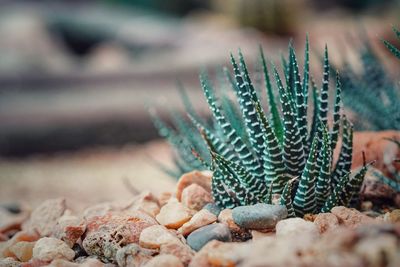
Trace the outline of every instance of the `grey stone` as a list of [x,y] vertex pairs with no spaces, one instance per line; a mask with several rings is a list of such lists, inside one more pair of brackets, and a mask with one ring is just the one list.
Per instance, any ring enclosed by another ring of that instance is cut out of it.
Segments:
[[241,227],[249,229],[260,230],[274,228],[277,222],[287,217],[287,210],[285,206],[281,205],[274,205],[259,203],[259,204],[248,206],[243,206],[237,207],[232,210],[232,216],[235,223]]
[[198,251],[211,240],[216,240],[226,242],[230,242],[232,239],[231,234],[229,229],[226,225],[219,223],[208,225],[200,228],[192,232],[187,238],[187,243],[193,250]]

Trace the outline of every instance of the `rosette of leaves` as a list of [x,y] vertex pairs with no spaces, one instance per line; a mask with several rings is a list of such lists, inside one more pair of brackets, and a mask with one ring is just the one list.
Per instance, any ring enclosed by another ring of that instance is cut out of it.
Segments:
[[[175,161],[181,171],[188,171],[194,169],[209,169],[213,171],[212,192],[215,202],[220,206],[226,208],[259,203],[272,203],[272,194],[280,194],[280,204],[286,205],[290,216],[302,216],[307,213],[325,212],[337,205],[347,205],[357,197],[367,168],[366,164],[354,175],[350,174],[352,155],[353,128],[351,124],[341,112],[341,86],[339,75],[336,75],[334,105],[329,108],[330,67],[327,48],[325,47],[322,85],[319,89],[311,78],[309,71],[309,44],[306,40],[304,67],[301,75],[295,50],[290,43],[288,60],[283,60],[281,74],[273,63],[271,69],[268,64],[261,49],[260,57],[266,89],[257,88],[253,83],[243,56],[240,51],[238,59],[231,55],[232,72],[225,69],[224,73],[228,85],[220,91],[216,90],[206,74],[200,75],[200,83],[212,114],[211,122],[201,117],[193,109],[185,93],[183,97],[189,119],[185,119],[181,114],[174,112],[172,117],[175,127],[170,127],[152,112],[154,122],[159,131],[176,149]],[[333,151],[338,143],[339,135],[342,140],[338,159],[333,163]],[[264,109],[259,96],[265,89],[268,105],[268,114]],[[234,98],[230,97],[229,92],[233,92]],[[327,123],[330,116],[332,123]],[[274,83],[271,78],[270,68]],[[308,98],[312,99],[311,105]]]
[[[391,129],[396,130],[400,130],[400,105],[397,104],[400,97],[400,90],[398,81],[392,78],[372,47],[367,37],[363,35],[362,40],[362,44],[359,50],[359,57],[361,65],[361,71],[355,71],[350,63],[345,60],[341,73],[341,77],[343,93],[343,99],[345,106],[355,114],[355,128],[359,130],[386,130]],[[385,45],[396,57],[400,58],[400,50],[387,41],[382,40]],[[397,29],[393,28],[396,36],[400,38],[400,33]]]

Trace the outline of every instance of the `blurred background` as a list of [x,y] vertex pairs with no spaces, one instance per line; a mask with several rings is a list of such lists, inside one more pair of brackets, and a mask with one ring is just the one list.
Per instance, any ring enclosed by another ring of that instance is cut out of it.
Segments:
[[[129,198],[135,190],[150,190],[157,193],[173,188],[174,180],[158,169],[155,162],[170,163],[170,148],[159,139],[146,110],[147,105],[156,107],[163,116],[169,108],[180,109],[181,103],[177,89],[177,79],[184,85],[198,110],[207,110],[198,81],[199,69],[206,68],[212,72],[228,63],[229,53],[241,49],[252,67],[256,63],[259,43],[271,61],[279,61],[287,46],[289,40],[293,39],[299,55],[304,46],[306,33],[310,35],[311,49],[318,54],[327,42],[332,60],[338,66],[343,58],[357,64],[357,44],[360,28],[366,33],[380,56],[386,55],[379,38],[392,40],[391,25],[399,25],[400,0],[194,0],[159,0],[37,1],[0,0],[0,203],[24,202],[35,204],[49,197],[66,196],[77,207],[104,200]],[[316,56],[311,63],[314,68],[321,68]],[[396,74],[396,69],[388,68]],[[384,62],[390,64],[390,58]]]

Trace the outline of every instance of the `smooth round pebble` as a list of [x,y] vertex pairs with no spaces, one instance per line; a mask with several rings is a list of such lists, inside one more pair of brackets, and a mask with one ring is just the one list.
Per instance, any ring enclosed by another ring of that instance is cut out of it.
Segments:
[[224,242],[230,242],[232,239],[231,234],[229,229],[226,225],[219,223],[208,225],[200,228],[192,232],[187,238],[187,243],[193,250],[198,251],[211,240],[216,240]]
[[277,223],[279,221],[287,217],[288,213],[286,207],[282,205],[275,205],[259,203],[254,205],[248,206],[241,206],[237,207],[232,210],[232,216],[235,223],[241,227],[248,229],[259,230],[273,228]]

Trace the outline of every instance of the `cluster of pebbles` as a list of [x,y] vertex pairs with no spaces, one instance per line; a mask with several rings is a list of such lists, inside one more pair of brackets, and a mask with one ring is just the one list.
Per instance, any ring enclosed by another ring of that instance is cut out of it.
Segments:
[[260,204],[221,210],[212,200],[211,191],[211,173],[194,171],[183,175],[177,183],[175,192],[163,194],[157,197],[148,192],[143,192],[127,203],[104,203],[89,207],[80,214],[73,213],[66,204],[65,199],[55,199],[47,200],[31,212],[19,212],[0,208],[0,266],[57,266],[61,267],[90,266],[143,266],[147,267],[162,266],[170,267],[190,266],[194,267],[219,266],[393,266],[400,266],[400,210],[391,210],[381,214],[370,216],[355,209],[350,209],[342,206],[333,208],[331,213],[309,214],[302,218],[288,218],[285,206],[278,205]]

